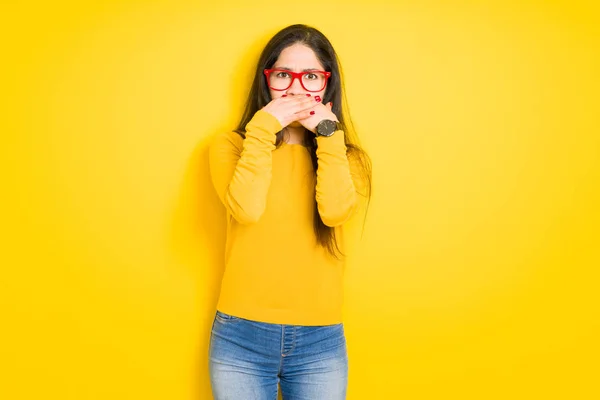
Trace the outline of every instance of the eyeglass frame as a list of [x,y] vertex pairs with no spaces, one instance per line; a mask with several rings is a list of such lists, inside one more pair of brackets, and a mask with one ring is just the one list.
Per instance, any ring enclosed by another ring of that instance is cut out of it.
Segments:
[[[268,87],[276,91],[283,91],[287,90],[292,86],[295,79],[298,79],[300,83],[304,90],[311,92],[318,92],[324,89],[327,85],[328,80],[331,76],[331,72],[317,70],[313,70],[301,72],[297,73],[286,69],[275,68],[273,69],[264,69],[264,73],[266,77]],[[275,71],[280,71],[288,73],[292,76],[289,86],[283,89],[276,89],[270,86],[269,81],[269,75]],[[325,76],[325,80],[324,84],[322,88],[318,90],[310,90],[305,87],[302,80],[302,76],[311,73],[321,73]]]

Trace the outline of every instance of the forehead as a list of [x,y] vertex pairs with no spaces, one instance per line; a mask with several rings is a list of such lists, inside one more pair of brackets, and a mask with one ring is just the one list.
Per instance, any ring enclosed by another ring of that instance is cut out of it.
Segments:
[[312,49],[303,44],[297,43],[282,50],[274,66],[275,67],[286,67],[293,70],[314,69],[323,69],[323,65],[319,61],[316,55]]

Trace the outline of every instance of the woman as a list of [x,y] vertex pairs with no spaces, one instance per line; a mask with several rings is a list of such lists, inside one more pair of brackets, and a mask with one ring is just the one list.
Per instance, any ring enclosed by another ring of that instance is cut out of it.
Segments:
[[343,263],[341,227],[354,214],[361,197],[370,197],[370,160],[349,134],[342,111],[342,85],[337,57],[332,45],[320,31],[304,25],[293,25],[282,30],[271,39],[261,54],[244,114],[236,131],[218,136],[210,149],[210,169],[215,188],[227,211],[228,218],[225,271],[210,340],[209,368],[214,400],[275,400],[280,385],[283,399],[332,400],[345,399],[348,369],[346,344],[342,321],[342,283]]

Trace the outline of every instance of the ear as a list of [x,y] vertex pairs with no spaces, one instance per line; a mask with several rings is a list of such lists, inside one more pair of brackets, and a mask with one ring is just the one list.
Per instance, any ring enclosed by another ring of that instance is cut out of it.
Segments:
[[329,102],[327,105],[327,106],[331,112],[332,108],[332,102]]

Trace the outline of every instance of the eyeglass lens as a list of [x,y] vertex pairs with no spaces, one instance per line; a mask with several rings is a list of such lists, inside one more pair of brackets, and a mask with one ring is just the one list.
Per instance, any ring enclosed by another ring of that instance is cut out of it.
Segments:
[[[319,91],[324,88],[326,81],[326,76],[320,72],[305,72],[302,76],[301,81],[303,88],[309,91]],[[269,76],[269,86],[275,90],[284,90],[290,87],[293,79],[292,75],[284,71],[273,71]]]

